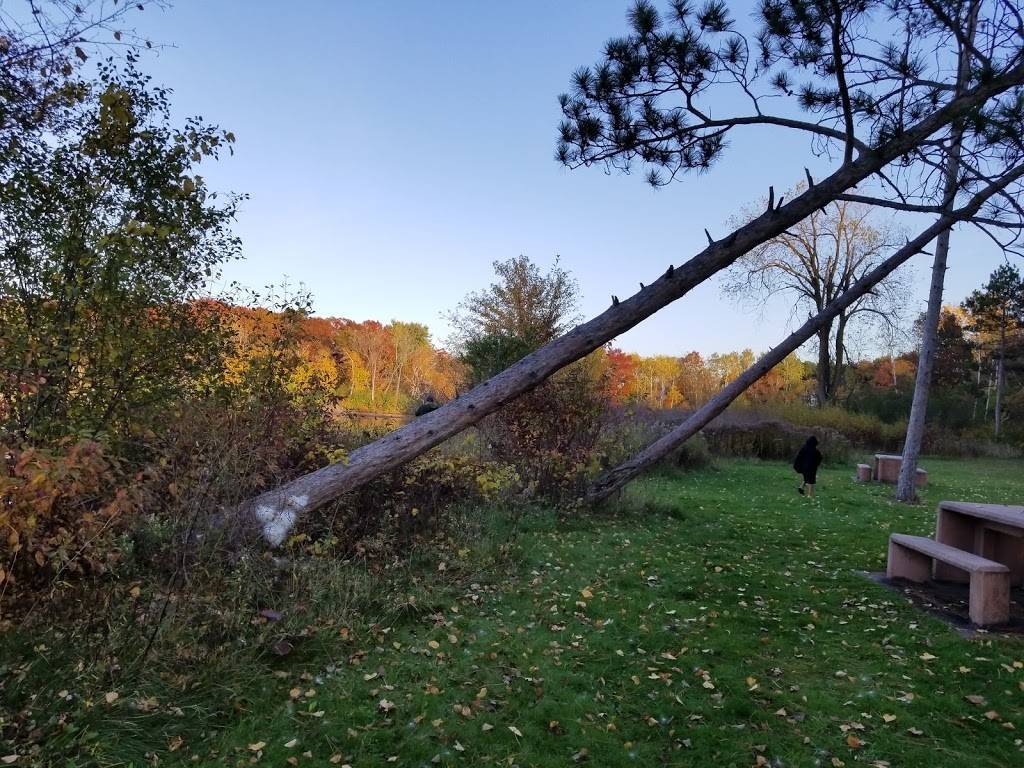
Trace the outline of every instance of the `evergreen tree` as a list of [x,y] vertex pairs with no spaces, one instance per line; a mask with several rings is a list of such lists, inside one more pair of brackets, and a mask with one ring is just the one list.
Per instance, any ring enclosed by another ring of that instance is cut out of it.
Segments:
[[982,347],[995,362],[995,385],[994,430],[996,437],[1001,433],[1003,417],[1003,400],[1008,351],[1016,348],[1021,342],[1021,337],[1024,332],[1024,279],[1016,267],[1006,264],[994,271],[983,288],[976,290],[963,302],[963,306],[970,315],[972,327]]

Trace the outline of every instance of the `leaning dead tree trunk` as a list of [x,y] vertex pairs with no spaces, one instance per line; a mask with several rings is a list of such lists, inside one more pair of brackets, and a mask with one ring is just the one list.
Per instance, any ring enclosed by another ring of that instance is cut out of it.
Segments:
[[[927,306],[915,380],[915,387],[907,429],[896,491],[897,501],[910,502],[916,499],[916,471],[925,428],[931,381],[938,344],[938,333],[950,241],[950,230],[946,229],[937,238]],[[949,209],[953,208],[960,181],[961,154],[964,129],[962,124],[958,123],[953,127],[948,154],[945,161],[943,188],[943,205]],[[970,12],[968,26],[959,56],[956,87],[958,93],[963,91],[970,63],[967,46],[973,42],[979,4],[976,0]]]
[[[820,312],[809,319],[781,343],[773,348],[682,423],[626,462],[611,470],[596,481],[588,491],[585,501],[589,504],[596,504],[607,498],[644,471],[663,459],[720,414],[741,394],[867,292],[922,249],[937,236],[948,231],[956,223],[967,219],[974,215],[986,201],[1004,187],[1003,183],[989,187],[977,195],[962,209],[946,213],[933,224],[866,274]],[[1024,176],[1024,166],[1014,174],[1014,178]]]
[[756,246],[761,245],[922,144],[947,125],[1024,81],[1024,61],[952,100],[911,127],[873,149],[865,147],[857,158],[843,163],[835,172],[783,206],[770,202],[769,210],[719,241],[710,240],[708,247],[677,269],[670,268],[662,277],[624,301],[615,301],[608,310],[534,352],[456,400],[351,453],[347,462],[338,462],[296,479],[245,503],[233,523],[259,531],[273,546],[282,543],[300,515],[310,512],[387,471],[396,468],[470,426],[538,384],[563,367],[578,360],[682,296]]

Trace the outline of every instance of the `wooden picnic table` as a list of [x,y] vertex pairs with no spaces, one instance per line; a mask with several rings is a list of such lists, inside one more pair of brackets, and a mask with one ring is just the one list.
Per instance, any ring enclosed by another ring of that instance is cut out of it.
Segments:
[[902,455],[874,454],[873,474],[874,481],[895,483],[898,479],[902,459]]
[[[898,482],[902,461],[902,455],[880,454],[875,454],[872,472],[872,479],[878,482],[892,483],[894,484]],[[927,472],[919,466],[916,470],[915,487],[924,487],[927,483]]]
[[[941,501],[937,507],[936,536],[937,541],[1006,565],[1011,570],[1011,584],[1018,585],[1024,583],[1024,506],[951,501]],[[934,578],[952,581],[967,581],[967,574],[946,564],[935,561]]]

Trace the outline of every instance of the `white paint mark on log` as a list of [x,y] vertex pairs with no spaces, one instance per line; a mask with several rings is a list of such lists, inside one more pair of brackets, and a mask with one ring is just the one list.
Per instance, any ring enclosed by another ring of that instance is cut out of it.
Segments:
[[276,547],[283,543],[288,533],[296,521],[296,511],[290,507],[291,498],[289,500],[289,506],[279,509],[270,506],[262,505],[258,506],[255,512],[256,519],[262,524],[263,537],[272,545]]

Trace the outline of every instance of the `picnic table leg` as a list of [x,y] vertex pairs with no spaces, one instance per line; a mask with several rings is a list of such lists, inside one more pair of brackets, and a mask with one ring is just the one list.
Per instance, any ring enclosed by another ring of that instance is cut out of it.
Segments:
[[901,463],[900,457],[890,457],[884,456],[880,458],[876,458],[876,479],[881,482],[892,483],[896,483],[898,479]]
[[988,529],[978,528],[981,532],[981,545],[976,552],[989,559],[1007,566],[1010,570],[1010,583],[1014,586],[1018,586],[1024,583],[1024,539]]
[[886,576],[890,579],[899,578],[914,582],[921,583],[928,581],[931,573],[931,567],[932,557],[903,546],[890,539],[888,553]]
[[1009,573],[988,573],[976,572],[971,575],[969,593],[969,608],[970,618],[973,623],[980,626],[985,626],[1004,623],[1009,619]]
[[[976,527],[975,522],[969,517],[939,507],[937,514],[936,535],[936,541],[952,546],[967,552],[976,553],[975,545]],[[968,581],[968,575],[963,571],[939,561],[934,562],[933,579],[964,583]]]

